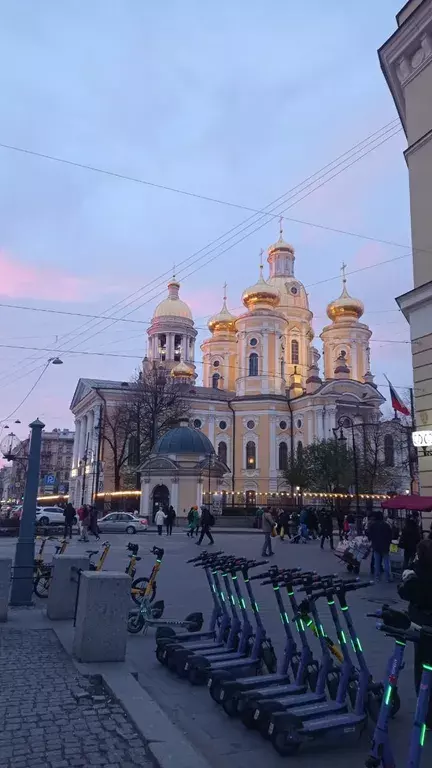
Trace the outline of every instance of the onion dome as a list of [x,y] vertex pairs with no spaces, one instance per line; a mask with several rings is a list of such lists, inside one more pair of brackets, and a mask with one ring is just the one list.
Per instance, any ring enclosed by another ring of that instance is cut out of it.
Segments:
[[192,314],[188,305],[179,298],[179,293],[180,283],[173,277],[168,284],[168,297],[158,304],[153,314],[153,318],[174,317],[192,320]]
[[327,307],[327,316],[334,322],[346,318],[358,320],[360,319],[364,312],[364,304],[358,299],[354,298],[349,295],[346,288],[345,268],[343,265],[343,289],[339,298],[329,303]]
[[227,299],[226,292],[227,285],[225,283],[224,288],[224,293],[222,309],[216,314],[210,317],[208,324],[208,328],[212,333],[219,332],[235,332],[235,325],[236,317],[232,314],[229,311],[226,304]]
[[260,275],[258,280],[256,283],[245,290],[242,295],[242,301],[248,310],[252,310],[256,308],[261,308],[261,305],[274,308],[280,303],[280,294],[278,290],[265,280],[262,273],[263,269],[262,264],[260,267]]
[[176,379],[181,378],[194,378],[195,374],[192,368],[184,362],[180,361],[171,371],[171,376]]

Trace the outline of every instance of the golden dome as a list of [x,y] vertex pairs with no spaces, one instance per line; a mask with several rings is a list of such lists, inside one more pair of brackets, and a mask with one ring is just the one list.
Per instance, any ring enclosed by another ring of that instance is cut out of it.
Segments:
[[279,228],[280,232],[278,241],[272,245],[268,249],[268,254],[270,255],[276,251],[287,251],[294,255],[294,247],[286,242],[283,237],[283,216],[280,216],[279,223]]
[[364,305],[360,300],[352,297],[348,294],[346,287],[346,280],[344,270],[343,273],[343,289],[339,298],[329,303],[327,307],[327,316],[334,322],[341,319],[348,318],[360,319],[364,312]]
[[174,317],[192,320],[192,314],[190,309],[186,303],[179,298],[179,292],[180,284],[173,278],[168,284],[168,297],[158,304],[153,313],[153,318],[170,317]]
[[260,269],[260,275],[258,280],[256,283],[245,290],[242,295],[242,300],[247,309],[251,310],[257,307],[261,304],[269,305],[274,308],[280,303],[280,294],[278,290],[264,279],[262,272],[263,268],[261,264]]
[[184,362],[180,361],[171,371],[171,376],[174,378],[193,378],[195,374],[192,368]]
[[235,332],[235,325],[236,317],[230,313],[226,305],[227,297],[226,293],[227,283],[225,283],[223,287],[224,287],[223,303],[221,311],[210,317],[208,324],[208,328],[212,333],[220,331],[223,332]]

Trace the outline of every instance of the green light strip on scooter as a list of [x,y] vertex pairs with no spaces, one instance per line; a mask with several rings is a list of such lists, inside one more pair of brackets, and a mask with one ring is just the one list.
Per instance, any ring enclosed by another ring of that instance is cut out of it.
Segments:
[[320,625],[320,629],[322,637],[323,637],[327,636],[325,635],[325,631],[323,625]]
[[275,586],[273,587],[274,591],[278,591],[280,588],[279,586]]
[[390,703],[392,694],[392,687],[393,686],[389,685],[386,691],[385,698],[385,703],[387,707]]
[[394,641],[399,645],[404,647],[406,646],[406,642],[401,641],[399,640]]
[[242,608],[246,609],[244,608],[246,608],[246,604],[244,598],[241,598],[241,602],[240,600]]
[[341,606],[341,610],[344,611],[348,610],[348,606]]
[[259,608],[257,603],[255,602],[254,604],[255,610],[258,614],[259,612]]
[[302,619],[299,619],[298,622],[298,624],[300,624],[301,629],[304,633],[305,629],[304,624]]
[[308,626],[308,627],[312,625],[313,624],[313,620],[311,619],[310,618],[308,622],[307,620],[306,626]]
[[420,743],[421,747],[423,747],[425,743],[426,733],[426,724],[424,723],[421,728],[420,739]]
[[220,593],[220,598],[221,598],[224,603],[225,601],[225,596],[223,592]]
[[286,623],[288,624],[290,623],[289,620],[288,614],[285,611],[284,615]]
[[346,638],[345,634],[343,630],[342,629],[340,633],[342,641],[345,645],[346,643]]
[[294,595],[294,591],[291,591],[287,592],[288,596],[292,596]]
[[235,604],[235,599],[233,595],[231,595],[230,598],[233,606],[235,606],[236,602]]
[[351,637],[351,641],[352,647],[355,653],[356,649],[355,644],[353,640],[352,639]]
[[363,652],[362,646],[358,637],[356,637],[356,640],[359,651]]
[[235,575],[233,575],[232,578],[233,582],[235,580],[237,580],[237,576]]
[[333,600],[332,600],[328,601],[328,603],[329,607],[330,605],[334,605],[335,603],[335,601]]
[[428,671],[432,671],[432,666],[427,664],[423,664],[423,669]]

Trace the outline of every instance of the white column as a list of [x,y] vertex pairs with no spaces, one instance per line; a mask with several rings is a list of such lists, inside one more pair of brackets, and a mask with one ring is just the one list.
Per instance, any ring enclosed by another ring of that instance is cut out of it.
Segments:
[[178,481],[172,481],[171,486],[171,494],[170,503],[173,507],[175,511],[177,516],[179,515],[178,504],[178,500],[179,490]]
[[268,331],[263,331],[262,352],[261,369],[259,372],[263,378],[262,379],[262,393],[268,393],[269,391],[270,374],[269,367],[268,342]]
[[87,462],[93,462],[93,456],[92,452],[93,448],[94,428],[94,410],[90,410],[88,414],[87,419],[87,429],[86,446],[88,446],[88,453]]
[[183,361],[188,361],[188,339],[185,333],[182,337],[182,341],[181,346],[182,351],[181,354]]
[[84,456],[86,443],[87,427],[87,416],[83,416],[81,420],[80,429],[80,437],[78,455],[78,462],[82,460]]
[[215,435],[215,416],[216,415],[210,414],[208,418],[208,437],[212,444],[213,445],[214,445]]
[[93,451],[93,457],[95,462],[99,456],[97,456],[98,450],[98,445],[99,439],[98,441],[99,432],[97,428],[101,425],[99,424],[100,418],[100,409],[96,407],[93,411],[93,439],[91,447]]
[[275,332],[275,358],[274,362],[275,370],[275,380],[276,392],[280,392],[282,385],[281,371],[280,350],[279,333]]
[[323,408],[317,408],[316,413],[315,411],[316,417],[316,435],[318,440],[322,440],[323,438]]
[[140,509],[140,515],[144,517],[149,517],[149,506],[150,486],[150,482],[147,480],[143,480],[141,484],[141,488]]
[[80,436],[81,430],[81,420],[76,418],[75,423],[75,433],[74,437],[73,456],[73,468],[76,468],[78,466],[79,458]]
[[201,482],[197,482],[197,487],[196,504],[198,508],[199,509],[200,509],[202,502],[202,495],[203,485],[202,480]]
[[276,422],[274,416],[270,416],[269,435],[269,441],[270,457],[269,476],[271,477],[275,475],[277,470],[276,461]]

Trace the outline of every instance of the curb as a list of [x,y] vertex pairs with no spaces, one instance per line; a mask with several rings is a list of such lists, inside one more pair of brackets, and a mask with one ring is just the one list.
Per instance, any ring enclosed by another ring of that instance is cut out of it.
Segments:
[[136,679],[136,674],[126,662],[81,664],[72,655],[72,644],[70,634],[65,627],[56,626],[53,621],[49,624],[80,674],[86,677],[98,674],[105,685],[122,706],[146,743],[146,747],[158,768],[211,768],[210,763],[196,750],[178,727],[172,723],[161,707],[156,703]]

